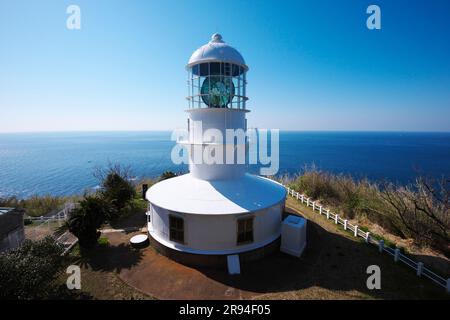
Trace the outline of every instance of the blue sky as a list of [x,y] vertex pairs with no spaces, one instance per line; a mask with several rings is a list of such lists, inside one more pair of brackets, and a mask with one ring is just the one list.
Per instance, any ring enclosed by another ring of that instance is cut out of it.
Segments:
[[[241,52],[250,68],[248,75],[249,125],[253,127],[295,130],[353,130],[450,131],[450,1],[373,1],[356,0],[326,1],[175,1],[171,0],[151,1],[88,1],[76,0],[34,1],[0,0],[0,132],[87,130],[160,130],[184,128],[186,121],[186,75],[185,64],[193,51],[208,41],[212,33],[220,32],[225,40]],[[366,9],[372,3],[381,7],[382,30],[367,30],[366,25]],[[67,30],[66,25],[66,7],[75,3],[81,7],[81,30]]]

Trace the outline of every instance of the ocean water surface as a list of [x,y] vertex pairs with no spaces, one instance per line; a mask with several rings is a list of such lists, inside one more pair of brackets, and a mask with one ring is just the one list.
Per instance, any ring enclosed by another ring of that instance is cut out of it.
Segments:
[[[187,171],[187,165],[175,165],[171,162],[170,153],[175,142],[170,140],[171,132],[93,132],[0,134],[0,197],[14,195],[20,197],[27,197],[34,194],[44,194],[61,195],[77,194],[96,187],[99,183],[93,175],[95,168],[104,167],[111,163],[117,163],[130,167],[137,179],[148,176],[153,178],[166,170],[181,172]],[[412,182],[418,174],[438,178],[443,176],[450,177],[450,133],[353,132],[307,132],[281,131],[280,136],[280,165],[279,174],[294,174],[302,170],[304,166],[314,164],[320,169],[338,173],[350,174],[357,178],[366,177],[372,180],[380,180],[385,179],[404,184]],[[249,172],[258,173],[259,166],[253,165],[249,167]]]

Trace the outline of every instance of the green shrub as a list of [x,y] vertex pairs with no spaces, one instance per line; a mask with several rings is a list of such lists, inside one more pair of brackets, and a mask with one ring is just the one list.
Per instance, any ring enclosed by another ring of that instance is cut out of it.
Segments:
[[109,217],[111,210],[109,204],[103,198],[95,196],[86,196],[79,204],[79,206],[72,211],[68,224],[69,231],[75,235],[79,240],[80,247],[91,248],[97,244],[97,241],[100,236],[100,232],[98,230],[105,220]]
[[109,165],[109,167],[105,170],[98,169],[93,175],[100,179],[102,188],[100,193],[102,198],[110,204],[112,210],[110,213],[109,219],[114,220],[120,218],[123,208],[135,197],[135,190],[134,186],[131,182],[130,170],[119,165]]
[[54,299],[60,297],[59,292],[61,288],[57,281],[58,277],[63,273],[64,269],[62,254],[63,250],[52,238],[48,237],[42,240],[34,242],[27,240],[23,243],[21,247],[11,252],[0,254],[0,299]]
[[20,201],[17,197],[13,196],[12,197],[4,198],[0,198],[0,207],[11,207],[15,208],[20,207]]
[[98,244],[98,245],[103,246],[107,246],[109,245],[109,241],[108,238],[104,237],[99,237],[98,242],[97,240]]

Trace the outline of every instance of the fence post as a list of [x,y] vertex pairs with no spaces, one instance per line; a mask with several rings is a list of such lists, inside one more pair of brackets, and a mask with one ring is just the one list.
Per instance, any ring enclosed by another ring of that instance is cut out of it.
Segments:
[[358,235],[358,227],[359,226],[355,225],[354,230],[354,236],[357,237]]
[[335,224],[338,224],[338,216],[339,218],[338,214],[335,214]]
[[328,208],[326,214],[327,219],[331,218],[330,217],[330,211]]
[[347,229],[348,220],[346,218],[344,221],[344,230],[348,230]]
[[400,249],[398,248],[396,248],[394,252],[394,260],[396,263],[399,259]]
[[312,204],[313,211],[315,211],[315,201],[313,201]]
[[370,243],[370,232],[367,232],[366,235],[366,239],[365,237],[366,243]]
[[309,198],[307,198],[307,201],[306,206],[309,207]]
[[384,247],[384,240],[380,240],[379,243],[379,252],[382,253],[383,253]]
[[320,205],[319,210],[320,215],[322,215],[322,205]]
[[301,202],[303,205],[304,201],[304,196],[302,193],[301,198]]
[[422,275],[423,269],[424,264],[422,262],[418,262],[417,267],[417,276],[421,277],[420,276]]
[[299,193],[297,191],[296,196],[297,201],[299,198]]

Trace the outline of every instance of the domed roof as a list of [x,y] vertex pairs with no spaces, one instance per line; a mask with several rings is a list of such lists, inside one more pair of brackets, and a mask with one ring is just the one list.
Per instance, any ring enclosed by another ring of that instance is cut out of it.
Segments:
[[243,66],[247,71],[248,69],[245,63],[245,61],[241,54],[234,48],[224,42],[221,35],[217,33],[212,35],[210,42],[204,45],[195,51],[191,56],[188,63],[188,67],[201,63],[206,62],[228,62]]

